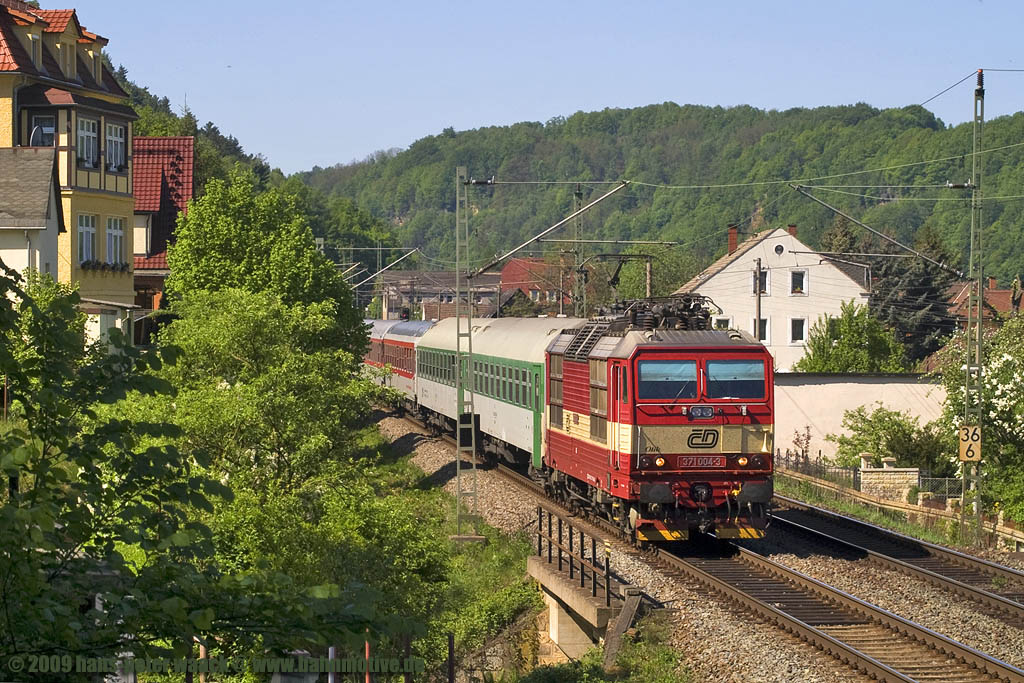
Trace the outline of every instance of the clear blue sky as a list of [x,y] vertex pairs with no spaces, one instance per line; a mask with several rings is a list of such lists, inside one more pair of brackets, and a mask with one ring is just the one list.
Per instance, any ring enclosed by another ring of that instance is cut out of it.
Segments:
[[[665,102],[725,106],[743,104],[769,109],[865,102],[880,108],[918,104],[978,68],[1024,68],[1020,34],[1024,23],[1024,4],[1014,0],[835,1],[553,2],[320,1],[288,2],[221,0],[163,2],[112,0],[79,0],[75,6],[81,23],[110,39],[108,50],[115,63],[125,64],[132,79],[180,107],[186,101],[202,123],[209,120],[287,173],[363,158],[377,150],[404,146],[451,125],[458,130],[525,121],[545,121],[556,115]],[[986,116],[990,118],[1024,109],[1024,73],[987,73]],[[972,78],[926,106],[947,123],[959,123],[972,117]],[[42,0],[45,9],[68,6]]]

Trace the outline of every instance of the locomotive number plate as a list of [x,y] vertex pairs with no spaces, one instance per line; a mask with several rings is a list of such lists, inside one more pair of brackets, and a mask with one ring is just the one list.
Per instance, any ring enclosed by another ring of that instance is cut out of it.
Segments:
[[679,468],[724,468],[726,464],[726,458],[721,456],[679,456]]

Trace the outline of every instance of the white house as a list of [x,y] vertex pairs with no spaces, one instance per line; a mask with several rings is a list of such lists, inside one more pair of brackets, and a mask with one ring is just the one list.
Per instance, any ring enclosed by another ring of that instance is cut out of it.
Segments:
[[[697,293],[710,297],[723,313],[714,317],[715,327],[747,330],[762,340],[775,360],[776,370],[786,372],[804,355],[810,327],[824,314],[839,315],[842,303],[851,301],[866,305],[870,291],[870,272],[867,266],[825,256],[812,250],[796,238],[796,225],[787,229],[769,229],[758,233],[738,244],[738,228],[730,227],[728,252],[708,268],[678,289],[676,293]],[[760,283],[760,330],[755,330],[755,312],[758,300],[758,279]],[[758,260],[761,270],[758,278]]]
[[59,194],[56,165],[56,150],[52,147],[0,148],[0,259],[7,266],[23,274],[28,267],[57,278],[58,252],[58,232],[64,232],[63,213],[58,206]]

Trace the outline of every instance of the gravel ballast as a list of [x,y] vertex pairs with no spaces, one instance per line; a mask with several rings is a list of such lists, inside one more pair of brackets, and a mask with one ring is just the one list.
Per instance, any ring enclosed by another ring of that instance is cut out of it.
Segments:
[[[735,683],[757,681],[766,683],[858,681],[869,680],[835,660],[823,657],[813,648],[773,627],[753,622],[750,615],[732,611],[681,581],[629,555],[613,552],[612,565],[615,572],[653,597],[677,610],[672,619],[676,627],[672,640],[697,678]],[[479,510],[488,524],[510,534],[526,529],[533,523],[536,513],[536,500],[491,470],[478,469]],[[454,493],[454,447],[402,419],[389,416],[379,421],[381,432],[392,442],[411,439],[411,461],[448,491]]]
[[900,616],[1019,668],[1024,667],[1024,631],[983,613],[976,604],[933,586],[923,581],[877,565],[867,560],[850,560],[829,555],[830,550],[799,535],[774,527],[767,538],[758,541],[744,542],[745,546],[775,561]]

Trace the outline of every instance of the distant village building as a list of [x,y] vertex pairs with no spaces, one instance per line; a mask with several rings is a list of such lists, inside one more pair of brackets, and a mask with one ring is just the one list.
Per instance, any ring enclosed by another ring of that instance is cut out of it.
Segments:
[[188,201],[193,198],[194,138],[186,137],[134,137],[134,156],[133,191],[135,199],[133,231],[135,304],[140,308],[135,312],[134,334],[137,343],[148,344],[156,325],[151,313],[160,309],[163,302],[165,280],[168,275],[167,248],[172,242],[179,214],[186,212]]
[[[999,289],[995,278],[988,277],[984,292],[984,308],[982,312],[982,320],[986,326],[993,326],[1010,317],[1020,313],[1022,293],[1019,279],[1010,289]],[[950,304],[948,311],[949,315],[957,317],[961,330],[966,328],[969,305],[969,297],[972,287],[972,283],[961,281],[950,286],[947,293]]]
[[36,147],[55,151],[61,217],[66,230],[57,235],[58,256],[52,266],[59,281],[78,285],[84,311],[89,315],[87,330],[92,337],[102,337],[113,326],[128,333],[129,311],[135,308],[132,267],[132,219],[134,211],[132,191],[132,126],[138,115],[124,101],[128,97],[104,63],[103,50],[109,40],[84,28],[73,9],[42,10],[19,0],[0,0],[0,148]]
[[[788,372],[805,353],[810,327],[823,315],[839,315],[843,303],[853,301],[866,306],[870,292],[870,272],[868,266],[825,256],[812,250],[796,237],[796,225],[787,229],[770,229],[759,232],[740,243],[737,228],[729,228],[728,252],[705,270],[678,289],[675,293],[695,293],[709,296],[722,311],[712,317],[715,328],[745,330],[762,340],[775,360],[776,370]],[[761,313],[759,324],[754,322],[759,290]],[[757,258],[761,263],[760,278],[757,271]]]
[[[387,271],[378,277],[375,293],[382,298],[384,319],[400,319],[405,314],[414,319],[439,319],[454,316],[456,288],[455,273],[451,271],[411,271]],[[480,317],[493,313],[498,294],[500,275],[486,272],[472,279],[474,308],[474,315]]]
[[55,278],[58,259],[58,233],[67,232],[59,204],[60,190],[57,177],[56,152],[53,148],[37,148],[22,147],[0,149],[0,258],[7,267],[15,270],[23,276],[29,267],[42,274],[47,274]]
[[572,284],[566,270],[556,263],[552,263],[542,258],[510,258],[503,267],[500,278],[502,292],[519,290],[532,302],[546,309],[556,309],[560,302],[563,307],[571,304],[570,292]]

